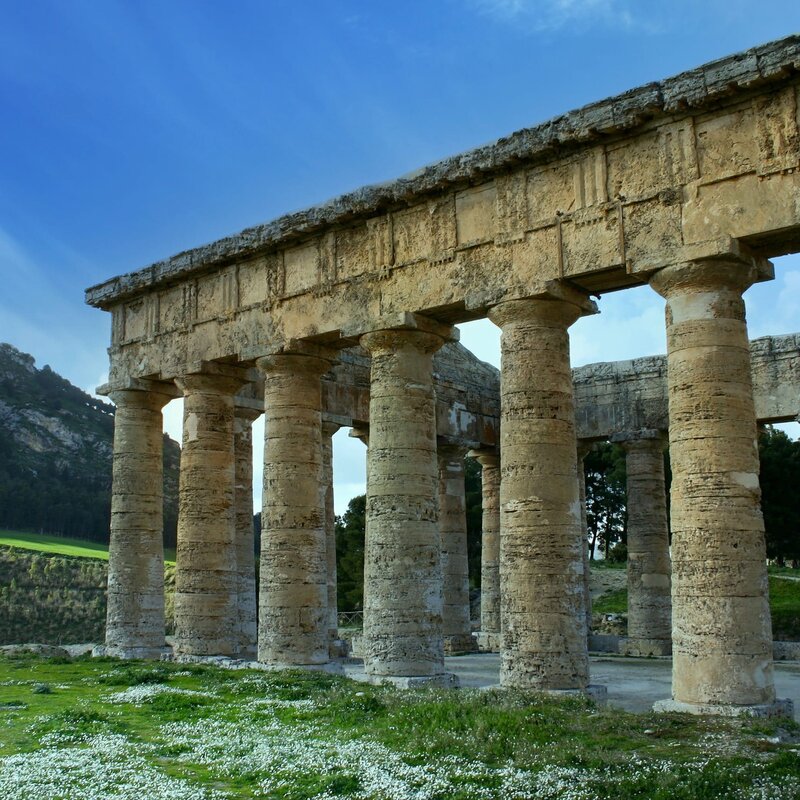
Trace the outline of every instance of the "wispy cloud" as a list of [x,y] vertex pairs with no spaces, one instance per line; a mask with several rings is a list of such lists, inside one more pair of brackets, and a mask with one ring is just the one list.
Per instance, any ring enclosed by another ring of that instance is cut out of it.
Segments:
[[628,0],[468,0],[481,13],[499,21],[521,26],[532,32],[551,32],[573,27],[581,31],[598,24],[618,29],[643,31],[653,29],[652,22],[645,19],[633,11]]
[[[107,364],[106,346],[108,341],[109,322],[107,317],[83,305],[79,287],[72,293],[65,292],[64,287],[72,280],[70,266],[62,263],[62,271],[51,265],[48,270],[21,240],[0,224],[0,275],[4,290],[0,298],[0,341],[5,341],[34,356],[39,366],[46,364],[79,386],[89,386],[94,377],[103,372]],[[66,247],[55,247],[58,253],[66,252]]]

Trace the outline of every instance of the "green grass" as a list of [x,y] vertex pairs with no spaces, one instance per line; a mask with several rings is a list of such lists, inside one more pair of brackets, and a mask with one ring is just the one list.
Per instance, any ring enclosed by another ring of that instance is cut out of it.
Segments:
[[[787,641],[800,641],[800,582],[783,577],[787,573],[770,568],[769,584],[770,594],[770,606],[774,638]],[[592,608],[593,612],[604,614],[623,614],[627,612],[627,589],[622,589],[608,592],[593,601]]]
[[101,543],[66,537],[62,537],[23,532],[18,532],[2,530],[0,534],[0,545],[8,546],[52,554],[95,559],[108,560],[108,546]]
[[627,589],[620,589],[607,592],[592,602],[592,609],[593,613],[611,614],[623,614],[627,613]]
[[[413,796],[430,800],[470,800],[477,797],[665,800],[756,798],[771,800],[800,796],[800,758],[797,751],[798,727],[790,722],[707,719],[674,714],[636,714],[598,708],[583,698],[559,699],[509,690],[401,691],[358,684],[322,673],[227,671],[208,666],[81,659],[52,661],[25,656],[0,659],[0,795],[5,800],[86,796],[99,797],[127,796],[186,798],[249,798],[262,797],[304,800],[321,797],[393,799]],[[36,791],[38,775],[51,782],[49,790]],[[50,694],[35,691],[39,685],[50,686]]]
[[625,570],[627,567],[627,562],[623,561],[613,561],[597,558],[590,562],[590,569],[597,569]]
[[770,603],[774,636],[783,640],[794,641],[800,640],[800,581],[791,580],[775,575],[769,576]]
[[[32,533],[0,530],[0,546],[7,546],[57,555],[108,560],[108,544],[67,537],[63,537]],[[165,561],[170,564],[175,562],[175,550],[167,548],[165,552]]]

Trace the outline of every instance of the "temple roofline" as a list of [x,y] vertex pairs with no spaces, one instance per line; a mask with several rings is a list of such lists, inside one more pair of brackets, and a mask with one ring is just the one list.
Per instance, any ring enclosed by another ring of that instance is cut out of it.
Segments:
[[743,94],[758,85],[784,83],[800,70],[800,35],[793,35],[710,62],[662,81],[653,82],[566,113],[530,128],[525,128],[493,142],[427,166],[392,181],[366,186],[319,204],[246,229],[238,233],[180,253],[139,270],[112,278],[85,290],[86,303],[102,309],[145,288],[165,285],[183,278],[317,233],[322,229],[353,222],[457,186],[481,182],[523,163],[533,165],[578,147],[636,129],[649,120],[661,118],[686,109],[703,110],[732,95]]

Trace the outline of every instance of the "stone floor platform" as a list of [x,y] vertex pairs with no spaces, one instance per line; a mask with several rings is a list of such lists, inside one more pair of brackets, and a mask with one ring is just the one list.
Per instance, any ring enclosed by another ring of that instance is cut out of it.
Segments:
[[435,688],[458,688],[460,684],[458,677],[452,671],[428,676],[383,676],[367,674],[364,670],[363,663],[357,664],[344,664],[344,674],[352,680],[373,685],[390,685],[400,689]]
[[[656,702],[669,699],[671,695],[671,659],[666,657],[654,658],[638,658],[611,655],[590,657],[590,683],[605,686],[607,691],[607,705],[638,713],[650,712]],[[481,653],[445,658],[445,667],[459,677],[461,687],[485,687],[496,686],[499,682],[500,656],[493,653]],[[794,703],[795,719],[799,719],[800,701],[800,662],[781,662],[775,664],[775,680],[777,695]]]

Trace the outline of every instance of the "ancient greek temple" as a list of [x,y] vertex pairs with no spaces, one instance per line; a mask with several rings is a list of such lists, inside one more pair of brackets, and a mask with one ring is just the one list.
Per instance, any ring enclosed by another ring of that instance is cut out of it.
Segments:
[[[331,435],[342,426],[367,443],[364,651],[365,673],[378,683],[451,685],[443,653],[471,647],[462,466],[468,452],[483,465],[483,502],[481,647],[501,651],[501,685],[558,692],[589,692],[585,525],[579,463],[591,442],[609,438],[624,444],[628,458],[630,615],[628,645],[630,653],[673,653],[673,693],[659,707],[702,713],[773,714],[788,710],[775,695],[763,521],[759,503],[757,423],[796,418],[800,402],[798,336],[748,341],[744,294],[753,283],[773,278],[770,258],[800,250],[800,37],[790,37],[604,100],[386,184],[369,187],[91,287],[86,302],[113,315],[108,392],[116,406],[107,639],[108,652],[130,657],[157,657],[165,646],[162,529],[162,407],[178,395],[184,399],[175,609],[175,654],[255,658],[270,665],[325,665],[336,636],[336,577],[331,484]],[[646,284],[665,299],[668,353],[662,357],[570,370],[569,327],[598,308],[591,296]],[[458,346],[455,324],[487,317],[503,332],[500,375]],[[252,421],[265,414],[262,541],[257,609],[252,522]],[[668,444],[672,471],[669,546],[662,454]]]

